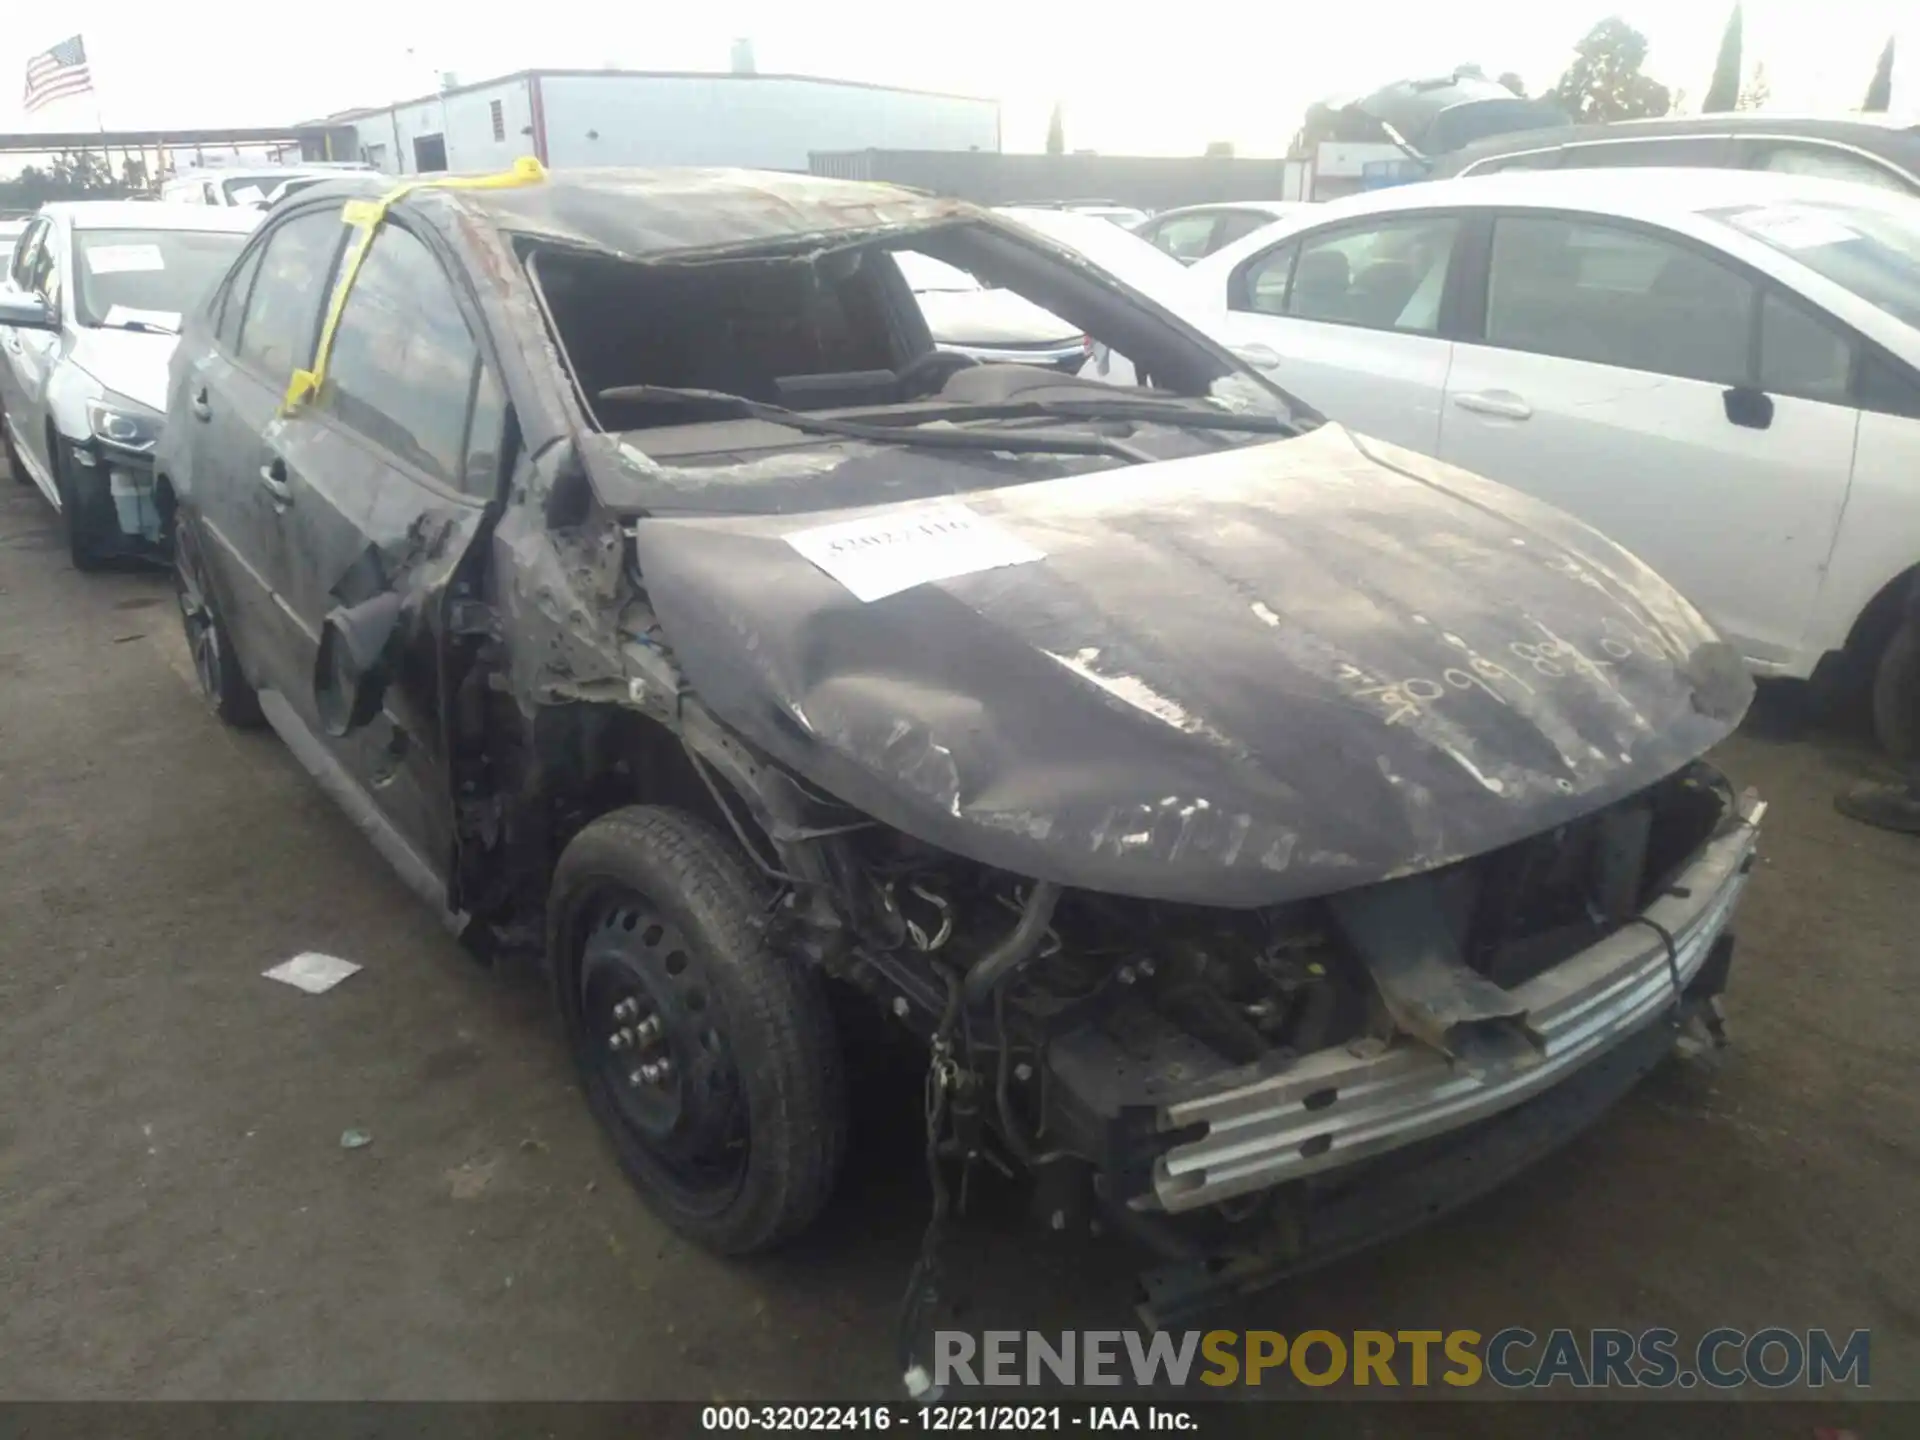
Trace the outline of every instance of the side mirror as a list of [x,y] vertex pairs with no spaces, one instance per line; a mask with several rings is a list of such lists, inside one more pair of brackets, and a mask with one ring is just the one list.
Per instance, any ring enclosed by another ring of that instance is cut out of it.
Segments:
[[1254,342],[1245,344],[1238,344],[1230,347],[1235,355],[1250,366],[1263,370],[1277,367],[1281,362],[1281,357],[1277,351],[1264,344]]
[[17,291],[0,291],[0,326],[39,331],[56,331],[59,323],[43,299],[36,294]]
[[314,685],[316,713],[326,733],[338,739],[370,723],[380,712],[391,669],[386,650],[399,620],[403,597],[387,590],[358,605],[335,608],[325,619],[316,659]]

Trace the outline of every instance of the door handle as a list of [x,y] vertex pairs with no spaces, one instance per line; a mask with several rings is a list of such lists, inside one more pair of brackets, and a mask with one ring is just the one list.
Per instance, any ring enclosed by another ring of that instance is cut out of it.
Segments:
[[1531,407],[1519,396],[1507,391],[1497,391],[1467,392],[1454,395],[1453,402],[1457,407],[1473,413],[1519,421],[1529,419],[1533,413]]
[[190,397],[189,408],[194,418],[201,421],[211,421],[212,413],[209,402],[209,390],[203,386]]
[[7,351],[14,354],[22,354],[23,346],[17,334],[10,330],[6,333],[3,344]]
[[260,468],[259,475],[262,484],[272,497],[277,508],[284,508],[292,503],[293,497],[292,488],[288,481],[287,471],[284,460],[277,456]]

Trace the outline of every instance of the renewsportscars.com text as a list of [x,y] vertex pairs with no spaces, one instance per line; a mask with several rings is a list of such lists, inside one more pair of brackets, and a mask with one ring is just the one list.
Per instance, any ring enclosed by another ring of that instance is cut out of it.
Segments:
[[1509,1389],[1576,1388],[1711,1388],[1870,1385],[1870,1331],[1715,1328],[1688,1342],[1671,1329],[1555,1329],[1542,1334],[1513,1326],[1485,1335],[1475,1330],[1240,1331],[1089,1331],[1046,1334],[1031,1331],[935,1332],[933,1383],[945,1387],[1013,1387],[1030,1385],[1220,1387],[1292,1383],[1318,1388],[1343,1383],[1364,1387],[1496,1386]]

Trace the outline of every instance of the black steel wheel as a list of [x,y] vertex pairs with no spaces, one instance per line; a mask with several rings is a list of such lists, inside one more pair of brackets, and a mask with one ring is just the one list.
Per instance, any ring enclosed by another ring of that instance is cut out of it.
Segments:
[[173,575],[185,636],[203,698],[220,720],[239,729],[256,728],[264,723],[256,692],[246,679],[215,608],[198,549],[188,535],[175,535]]
[[549,911],[549,940],[558,1000],[588,1100],[629,1177],[657,1212],[679,1231],[724,1254],[765,1249],[805,1228],[829,1199],[845,1146],[846,1114],[842,1062],[820,978],[804,964],[770,952],[754,922],[765,898],[732,848],[718,833],[690,814],[651,807],[630,807],[600,818],[575,837],[556,868]]

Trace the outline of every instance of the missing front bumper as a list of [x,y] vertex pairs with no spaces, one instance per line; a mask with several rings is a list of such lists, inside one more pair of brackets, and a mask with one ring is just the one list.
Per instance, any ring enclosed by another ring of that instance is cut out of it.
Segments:
[[1746,883],[1762,808],[1755,806],[1714,837],[1637,922],[1511,990],[1538,1042],[1535,1050],[1468,1069],[1404,1034],[1377,1055],[1357,1046],[1309,1054],[1279,1074],[1188,1095],[1161,1105],[1155,1121],[1160,1132],[1201,1131],[1171,1146],[1155,1163],[1150,1191],[1132,1200],[1135,1210],[1181,1214],[1368,1160],[1490,1119],[1555,1089],[1627,1042],[1655,1033],[1663,1050],[1669,1037],[1660,1021],[1681,1007],[1684,992],[1705,970]]

